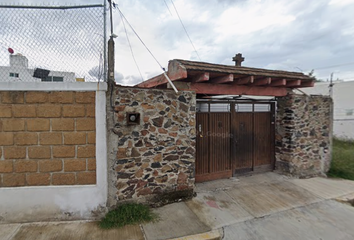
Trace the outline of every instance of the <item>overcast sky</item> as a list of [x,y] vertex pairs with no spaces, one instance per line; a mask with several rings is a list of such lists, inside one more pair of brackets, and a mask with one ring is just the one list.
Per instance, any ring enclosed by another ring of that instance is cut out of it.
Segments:
[[[245,58],[242,66],[293,71],[301,71],[307,73],[314,69],[315,76],[326,81],[333,71],[335,79],[354,80],[354,0],[298,0],[294,1],[284,0],[173,0],[174,3],[196,49],[196,53],[181,25],[176,12],[170,0],[115,0],[117,4],[130,23],[163,67],[167,67],[168,61],[176,58],[199,61],[198,55],[202,61],[221,64],[234,65],[231,58],[237,53],[242,53]],[[116,48],[116,78],[120,84],[132,85],[142,81],[131,54],[129,46],[118,10],[113,10],[114,32],[119,37],[115,39]],[[142,45],[128,26],[126,25],[129,37],[136,60],[144,79],[160,74],[162,70]],[[103,3],[99,0],[75,1],[75,4],[82,4]],[[43,0],[39,1],[31,0],[24,3],[43,3]],[[73,1],[63,1],[57,0],[56,2],[73,4]],[[7,0],[0,0],[4,4]]]

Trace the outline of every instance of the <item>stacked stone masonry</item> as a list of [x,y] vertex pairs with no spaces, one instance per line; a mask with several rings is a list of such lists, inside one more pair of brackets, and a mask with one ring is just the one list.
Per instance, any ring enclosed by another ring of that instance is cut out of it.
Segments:
[[95,92],[24,92],[0,91],[0,187],[40,186],[53,185],[83,185],[96,183],[95,134]]
[[311,96],[291,94],[277,99],[278,105],[276,135],[276,167],[281,171],[300,177],[308,177],[322,175],[326,175],[329,169],[331,160],[331,142],[332,116],[332,99],[326,96]]
[[[114,118],[113,137],[117,143],[109,167],[109,174],[115,189],[113,196],[115,202],[130,199],[147,199],[150,203],[158,200],[159,196],[173,192],[177,198],[179,192],[186,192],[193,193],[195,177],[194,178],[195,158],[195,108],[196,102],[194,92],[180,92],[176,94],[172,91],[167,90],[126,88],[116,87],[114,99]],[[136,125],[127,125],[127,113],[140,113],[140,123]]]

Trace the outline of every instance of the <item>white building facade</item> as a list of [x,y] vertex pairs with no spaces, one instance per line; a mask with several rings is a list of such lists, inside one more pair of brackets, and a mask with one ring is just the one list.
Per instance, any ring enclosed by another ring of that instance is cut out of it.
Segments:
[[35,69],[28,68],[28,59],[24,56],[20,54],[11,55],[9,60],[10,66],[0,66],[0,81],[11,82],[76,82],[75,73],[70,72],[51,71],[49,68],[49,72],[48,76],[42,78],[34,77]]

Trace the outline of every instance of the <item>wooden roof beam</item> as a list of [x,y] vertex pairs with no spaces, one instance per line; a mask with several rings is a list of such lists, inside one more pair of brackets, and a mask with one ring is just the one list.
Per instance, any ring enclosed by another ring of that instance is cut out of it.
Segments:
[[301,84],[301,80],[288,80],[286,86],[287,87],[299,87]]
[[147,88],[153,87],[164,84],[168,82],[163,73],[159,75],[154,77],[148,80],[143,82],[136,85],[135,85],[136,87]]
[[301,81],[301,85],[298,87],[302,87],[300,88],[305,87],[314,87],[315,83],[315,80],[310,80],[312,81]]
[[236,80],[235,82],[240,85],[248,84],[252,84],[254,81],[254,76],[249,76],[247,77],[241,78]]
[[286,86],[287,80],[285,79],[273,79],[270,85],[271,86]]
[[267,96],[287,96],[287,90],[285,87],[281,88],[277,87],[270,87],[254,86],[250,85],[246,86],[247,85],[227,84],[221,84],[201,83],[192,83],[189,90],[193,90],[198,94],[221,95],[244,95]]
[[192,82],[197,82],[195,83],[209,81],[209,72],[205,72],[200,74],[195,75],[192,79]]
[[218,77],[211,79],[211,82],[217,84],[225,83],[229,83],[233,82],[233,76],[234,78],[233,74],[229,74],[224,76]]
[[[167,74],[171,81],[173,81],[187,78],[187,72],[186,68],[176,61],[170,61],[169,63],[168,70]],[[158,86],[167,83],[168,81],[164,75],[165,74],[161,74],[157,76],[150,79],[134,86],[144,88],[150,88]]]
[[271,77],[264,77],[266,78],[256,79],[253,84],[255,86],[260,86],[267,85],[271,84]]

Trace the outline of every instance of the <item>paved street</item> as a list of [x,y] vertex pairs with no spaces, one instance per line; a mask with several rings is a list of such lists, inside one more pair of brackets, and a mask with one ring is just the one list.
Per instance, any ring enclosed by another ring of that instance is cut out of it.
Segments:
[[185,240],[210,239],[242,240],[247,239],[271,240],[312,239],[332,240],[345,239],[354,239],[354,208],[349,204],[343,203],[354,198],[354,181],[328,179],[324,178],[300,179],[295,179],[273,173],[255,175],[197,184],[197,196],[191,200],[167,205],[154,210],[160,215],[160,221],[139,226],[127,226],[120,229],[100,230],[95,222],[66,222],[46,223],[0,224],[0,240],[41,239],[95,239],[154,240],[177,239]]

